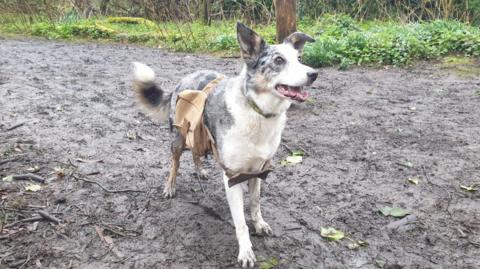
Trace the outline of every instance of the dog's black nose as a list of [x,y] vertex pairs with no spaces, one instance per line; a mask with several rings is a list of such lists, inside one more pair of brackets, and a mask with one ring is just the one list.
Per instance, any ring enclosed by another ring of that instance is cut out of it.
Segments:
[[307,75],[308,78],[310,83],[312,83],[316,80],[318,76],[318,72],[308,72]]

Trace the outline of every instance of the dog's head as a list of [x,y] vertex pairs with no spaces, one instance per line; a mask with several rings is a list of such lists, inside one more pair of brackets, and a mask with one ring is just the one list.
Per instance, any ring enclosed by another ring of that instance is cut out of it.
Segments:
[[313,38],[306,34],[299,32],[294,33],[287,37],[282,44],[276,45],[267,45],[263,39],[256,33],[242,23],[237,22],[237,37],[240,47],[242,57],[246,63],[247,75],[247,86],[245,90],[247,95],[271,94],[282,99],[291,100],[302,102],[308,99],[309,94],[304,87],[311,85],[316,79],[318,75],[317,71],[303,64],[299,61],[299,57],[306,42],[314,42]]

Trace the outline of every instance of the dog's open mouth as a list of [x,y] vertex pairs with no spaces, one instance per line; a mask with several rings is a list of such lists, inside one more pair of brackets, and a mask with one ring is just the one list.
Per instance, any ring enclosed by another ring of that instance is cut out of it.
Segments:
[[290,86],[281,84],[276,86],[276,90],[282,95],[289,98],[297,101],[302,102],[306,101],[310,95],[307,91],[304,90],[302,86]]

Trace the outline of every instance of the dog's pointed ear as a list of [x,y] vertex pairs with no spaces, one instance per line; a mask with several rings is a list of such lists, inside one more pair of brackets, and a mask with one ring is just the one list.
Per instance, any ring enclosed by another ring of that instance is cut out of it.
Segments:
[[248,62],[248,61],[256,59],[265,48],[266,44],[264,40],[255,32],[242,23],[237,21],[237,37],[241,51],[241,55],[244,60]]
[[304,46],[306,42],[313,42],[316,40],[315,39],[308,35],[304,33],[300,32],[295,32],[284,39],[283,43],[286,44],[291,44],[294,48],[300,52],[302,51]]

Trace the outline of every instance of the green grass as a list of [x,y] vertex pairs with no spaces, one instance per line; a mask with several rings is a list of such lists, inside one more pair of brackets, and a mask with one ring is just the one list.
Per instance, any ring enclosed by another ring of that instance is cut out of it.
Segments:
[[[374,21],[358,22],[345,15],[328,15],[315,20],[303,20],[298,23],[299,30],[314,36],[317,42],[306,45],[303,58],[307,64],[317,67],[336,65],[343,70],[351,65],[406,65],[416,60],[435,59],[451,54],[461,54],[467,56],[480,56],[480,28],[455,21],[438,21],[404,24],[397,22]],[[68,15],[57,23],[48,23],[43,17],[31,20],[12,18],[0,20],[0,32],[39,36],[51,39],[73,39],[102,40],[125,43],[136,43],[144,45],[165,48],[175,51],[210,53],[226,55],[238,55],[238,45],[236,39],[234,21],[213,22],[209,27],[199,22],[185,23],[155,23],[146,19],[122,17],[91,19],[87,20],[79,19],[73,15]],[[271,44],[275,42],[275,25],[257,25],[253,27]]]

